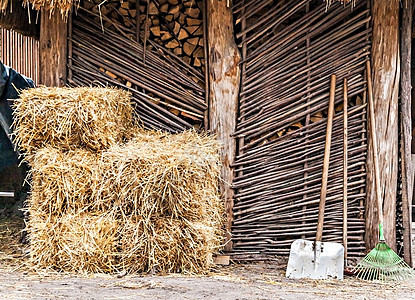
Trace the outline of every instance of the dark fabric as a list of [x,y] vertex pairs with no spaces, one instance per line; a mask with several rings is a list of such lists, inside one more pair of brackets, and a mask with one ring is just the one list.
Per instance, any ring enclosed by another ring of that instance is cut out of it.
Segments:
[[16,164],[18,160],[18,155],[13,150],[13,146],[10,138],[12,133],[11,125],[13,121],[12,110],[11,106],[13,102],[13,100],[18,98],[19,90],[34,87],[35,85],[33,81],[0,62],[0,125],[1,129],[0,138],[0,168],[11,165]]

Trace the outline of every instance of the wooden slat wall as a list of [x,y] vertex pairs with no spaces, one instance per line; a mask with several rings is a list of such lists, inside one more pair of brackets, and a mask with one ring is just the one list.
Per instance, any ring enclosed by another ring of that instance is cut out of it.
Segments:
[[243,56],[239,117],[235,135],[239,142],[239,151],[234,165],[236,169],[233,235],[233,258],[237,260],[251,260],[267,258],[273,255],[288,255],[293,240],[301,238],[315,240],[322,170],[330,80],[332,74],[337,74],[336,111],[334,123],[323,241],[332,241],[342,243],[342,158],[343,154],[342,105],[342,88],[343,78],[347,78],[349,83],[348,204],[348,257],[361,257],[365,253],[364,233],[365,229],[364,208],[366,172],[365,167],[367,147],[366,139],[365,62],[370,55],[371,38],[370,11],[366,0],[357,1],[354,9],[334,2],[326,12],[326,4],[322,1],[300,0],[279,1],[257,0],[236,0],[233,7],[237,39]]
[[11,67],[20,73],[32,79],[36,83],[38,83],[39,77],[39,41],[33,38],[24,36],[16,32],[0,28],[1,40],[1,47],[0,60],[6,65]]

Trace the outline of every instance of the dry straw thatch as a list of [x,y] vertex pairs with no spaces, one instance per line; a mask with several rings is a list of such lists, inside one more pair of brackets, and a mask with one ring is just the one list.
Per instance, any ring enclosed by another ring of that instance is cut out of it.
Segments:
[[60,11],[61,15],[67,17],[69,12],[72,8],[74,6],[78,6],[80,2],[79,0],[24,0],[24,5],[30,5],[33,9],[38,10],[42,8],[52,13],[55,11]]
[[102,150],[116,143],[121,142],[127,130],[131,127],[132,117],[132,106],[130,100],[130,93],[123,90],[104,88],[51,88],[42,87],[34,89],[29,89],[22,91],[20,98],[14,102],[14,122],[15,141],[20,148],[29,154],[41,148],[48,146],[64,149],[88,148],[94,150]]
[[[81,112],[87,114],[95,109],[82,107],[86,103],[81,99],[76,100],[80,107],[70,104],[64,105],[58,90],[53,90],[58,100],[54,101],[50,93],[41,88],[41,92],[47,95],[44,108],[38,96],[30,103],[28,94],[15,106],[20,110],[24,108],[30,111],[16,113],[16,134],[20,145],[29,153],[27,159],[31,165],[32,192],[27,204],[29,215],[27,230],[31,246],[31,260],[36,267],[88,273],[95,272],[116,273],[123,270],[127,272],[175,272],[204,273],[212,263],[212,254],[220,248],[222,240],[223,206],[218,193],[218,185],[220,168],[218,151],[219,146],[213,137],[190,131],[176,134],[148,131],[135,127],[122,134],[118,130],[118,136],[128,137],[129,141],[122,143],[116,143],[122,140],[108,130],[97,128],[88,132],[90,145],[101,145],[101,151],[90,151],[98,147],[86,147],[79,133],[79,128],[85,128],[83,121],[90,119],[74,117]],[[39,125],[29,128],[30,116],[35,117],[34,125],[43,120],[49,123],[43,126]],[[131,124],[130,113],[121,113],[124,125]],[[118,111],[116,106],[110,106],[108,110]],[[63,118],[65,110],[69,110],[68,118]],[[38,134],[34,128],[42,128],[42,134]],[[104,116],[108,109],[103,107],[101,112]],[[93,97],[93,103],[103,104]],[[30,95],[40,95],[35,90]],[[93,91],[83,93],[89,96]],[[108,89],[109,94],[117,92]],[[85,147],[77,149],[73,145]],[[65,89],[66,95],[72,94]],[[37,111],[42,115],[37,118]]]

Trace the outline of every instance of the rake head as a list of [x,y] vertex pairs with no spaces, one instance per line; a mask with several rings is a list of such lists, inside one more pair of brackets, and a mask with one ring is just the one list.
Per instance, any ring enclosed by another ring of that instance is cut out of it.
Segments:
[[391,249],[385,242],[381,241],[376,246],[371,252],[367,254],[365,258],[356,265],[353,270],[357,277],[364,280],[373,281],[392,281],[408,279],[415,276],[415,271]]

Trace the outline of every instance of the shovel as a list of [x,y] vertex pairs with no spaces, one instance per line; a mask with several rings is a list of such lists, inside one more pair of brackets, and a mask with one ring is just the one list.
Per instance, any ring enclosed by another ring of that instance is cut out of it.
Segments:
[[336,82],[336,76],[332,74],[331,80],[329,106],[324,157],[321,190],[316,237],[315,241],[309,241],[301,239],[296,240],[292,243],[286,273],[286,277],[300,279],[300,278],[321,279],[334,278],[343,279],[344,257],[344,246],[338,243],[328,242],[322,242],[322,237],[328,177],[330,152],[331,144],[332,127],[334,111],[334,106]]

